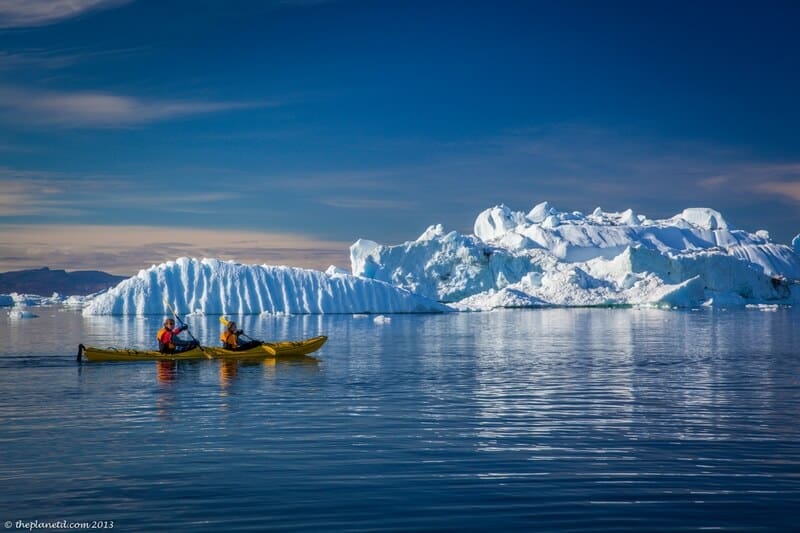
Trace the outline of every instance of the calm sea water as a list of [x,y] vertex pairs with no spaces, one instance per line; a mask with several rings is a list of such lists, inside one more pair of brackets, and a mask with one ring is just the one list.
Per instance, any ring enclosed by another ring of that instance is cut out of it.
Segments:
[[[624,309],[548,309],[448,315],[394,315],[388,325],[353,316],[243,317],[239,321],[253,337],[295,339],[326,333],[330,338],[314,363],[225,364],[206,360],[169,366],[155,363],[75,363],[76,344],[151,346],[160,317],[83,319],[78,312],[39,308],[40,319],[0,321],[0,521],[55,521],[113,521],[115,530],[306,530],[376,530],[677,531],[715,529],[730,531],[783,531],[800,529],[800,311],[736,310],[671,311]],[[213,342],[221,327],[216,317],[194,317],[190,322],[197,337]]]

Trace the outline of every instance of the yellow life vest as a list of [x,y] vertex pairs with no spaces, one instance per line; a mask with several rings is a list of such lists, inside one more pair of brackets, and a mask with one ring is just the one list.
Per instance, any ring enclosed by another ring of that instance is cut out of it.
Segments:
[[234,350],[238,348],[238,336],[232,331],[226,329],[220,334],[220,338],[225,348]]

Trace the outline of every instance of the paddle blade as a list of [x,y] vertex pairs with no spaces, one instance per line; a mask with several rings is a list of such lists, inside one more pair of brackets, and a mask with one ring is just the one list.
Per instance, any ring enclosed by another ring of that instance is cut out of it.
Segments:
[[226,325],[230,322],[223,316],[220,316],[219,319],[219,320],[223,325],[228,326]]
[[265,352],[271,356],[275,356],[277,353],[274,347],[271,346],[267,344],[262,344],[261,347]]

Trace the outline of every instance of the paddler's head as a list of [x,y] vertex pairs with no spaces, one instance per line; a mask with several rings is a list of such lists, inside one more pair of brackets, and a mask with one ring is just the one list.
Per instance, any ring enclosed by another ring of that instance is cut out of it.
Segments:
[[227,329],[230,331],[232,331],[236,330],[236,324],[234,321],[230,321],[227,325]]
[[173,329],[175,324],[174,320],[170,318],[167,318],[164,322],[164,327],[169,330]]

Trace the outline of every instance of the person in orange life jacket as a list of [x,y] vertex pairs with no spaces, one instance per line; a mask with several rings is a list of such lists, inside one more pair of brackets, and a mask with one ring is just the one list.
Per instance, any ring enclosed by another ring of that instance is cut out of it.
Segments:
[[220,336],[224,348],[229,350],[240,351],[247,350],[255,347],[261,345],[261,341],[252,340],[248,342],[242,343],[239,342],[239,336],[243,335],[243,330],[236,329],[236,323],[230,320]]
[[181,328],[174,329],[175,324],[173,319],[167,318],[164,322],[163,327],[158,331],[156,336],[160,352],[172,354],[184,352],[200,345],[195,340],[187,341],[179,338],[178,335],[183,331],[187,330],[188,326]]

